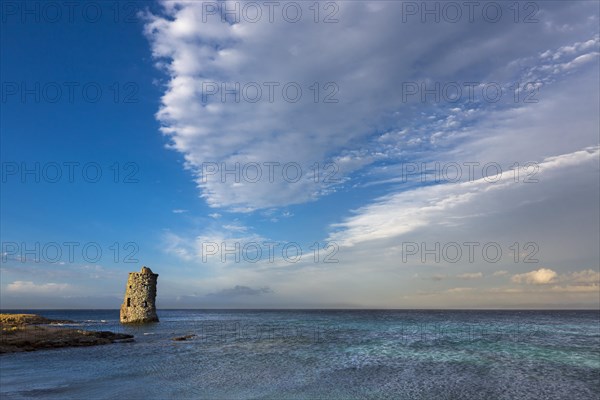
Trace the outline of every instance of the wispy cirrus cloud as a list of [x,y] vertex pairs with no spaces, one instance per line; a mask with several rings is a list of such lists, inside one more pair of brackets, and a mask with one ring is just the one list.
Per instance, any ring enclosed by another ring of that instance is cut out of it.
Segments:
[[[206,18],[202,2],[167,1],[160,14],[149,15],[145,29],[158,65],[169,75],[158,116],[163,133],[171,139],[171,147],[184,155],[187,165],[194,173],[203,198],[211,207],[221,207],[241,212],[313,201],[343,185],[349,175],[379,161],[389,162],[406,155],[406,149],[416,153],[455,146],[471,134],[464,130],[476,119],[487,118],[498,105],[479,102],[469,107],[459,104],[429,104],[426,109],[414,99],[407,102],[403,95],[403,83],[422,81],[430,84],[460,81],[501,82],[504,88],[523,78],[546,82],[549,75],[597,61],[598,39],[594,20],[581,21],[571,15],[594,14],[594,8],[585,3],[570,4],[543,2],[542,13],[547,28],[541,30],[538,24],[515,24],[509,18],[492,25],[483,21],[436,25],[436,30],[416,19],[401,24],[402,8],[399,2],[338,2],[337,24],[317,24],[309,17],[291,25],[283,19],[233,22],[216,15]],[[297,102],[286,101],[281,95],[274,101],[223,101],[221,86],[251,83],[278,82],[280,88],[291,82],[302,88],[305,95]],[[253,182],[224,179],[221,174],[207,174],[202,165],[207,162],[224,163],[228,170],[239,164],[256,163],[263,166],[263,180]],[[265,163],[297,163],[303,173],[297,183],[286,180],[279,170],[272,182],[266,179]],[[339,180],[337,184],[312,179],[311,165],[335,162]],[[320,85],[333,84],[337,103],[315,101],[310,88],[316,83]],[[217,84],[220,93],[206,97],[206,84]],[[423,114],[432,118],[431,123],[423,123]],[[478,41],[473,40],[473,31],[477,31]],[[398,38],[412,38],[400,43]]]
[[[409,233],[420,228],[434,225],[441,226],[460,223],[460,217],[475,217],[490,206],[489,200],[494,202],[494,212],[499,213],[504,207],[507,211],[515,204],[503,204],[495,202],[500,198],[502,192],[509,192],[511,196],[518,195],[521,190],[525,193],[530,189],[548,189],[549,185],[542,183],[533,187],[528,187],[522,183],[516,182],[512,173],[505,173],[492,180],[484,178],[455,184],[449,183],[423,187],[396,193],[380,198],[373,203],[355,211],[354,215],[342,222],[332,226],[335,230],[328,239],[345,246],[352,246],[360,242],[389,238]],[[578,169],[592,175],[597,175],[596,171],[600,149],[594,146],[588,149],[545,159],[539,165],[539,177],[543,180],[557,179],[553,176],[553,170]]]

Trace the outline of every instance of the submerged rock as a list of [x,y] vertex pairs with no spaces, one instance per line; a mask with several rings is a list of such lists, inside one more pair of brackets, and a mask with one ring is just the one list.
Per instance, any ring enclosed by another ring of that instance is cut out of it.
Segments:
[[173,341],[184,341],[192,338],[196,336],[195,334],[192,334],[188,335],[172,338]]

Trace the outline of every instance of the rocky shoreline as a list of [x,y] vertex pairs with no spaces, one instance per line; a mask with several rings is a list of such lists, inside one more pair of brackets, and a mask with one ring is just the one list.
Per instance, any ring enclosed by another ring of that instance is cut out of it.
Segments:
[[117,333],[106,331],[90,331],[61,327],[51,326],[58,324],[72,323],[74,321],[64,320],[51,320],[35,314],[0,314],[0,354],[18,352],[67,347],[91,346],[133,341],[133,335]]

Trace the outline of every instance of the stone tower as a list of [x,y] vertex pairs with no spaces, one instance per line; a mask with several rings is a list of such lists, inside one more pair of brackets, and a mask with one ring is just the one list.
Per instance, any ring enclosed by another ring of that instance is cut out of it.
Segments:
[[158,322],[155,305],[156,289],[158,274],[154,274],[149,267],[143,266],[140,272],[133,272],[129,273],[124,301],[120,310],[120,323],[135,323]]

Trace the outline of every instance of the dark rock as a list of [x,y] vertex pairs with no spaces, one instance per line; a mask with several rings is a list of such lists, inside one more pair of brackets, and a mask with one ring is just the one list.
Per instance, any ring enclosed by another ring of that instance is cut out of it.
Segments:
[[192,334],[188,335],[172,338],[173,341],[184,341],[192,338],[196,336],[195,334]]
[[133,341],[133,335],[103,331],[88,331],[52,326],[52,321],[39,316],[22,314],[16,315],[2,314],[0,321],[0,353],[4,353],[56,348],[101,345],[126,341]]

